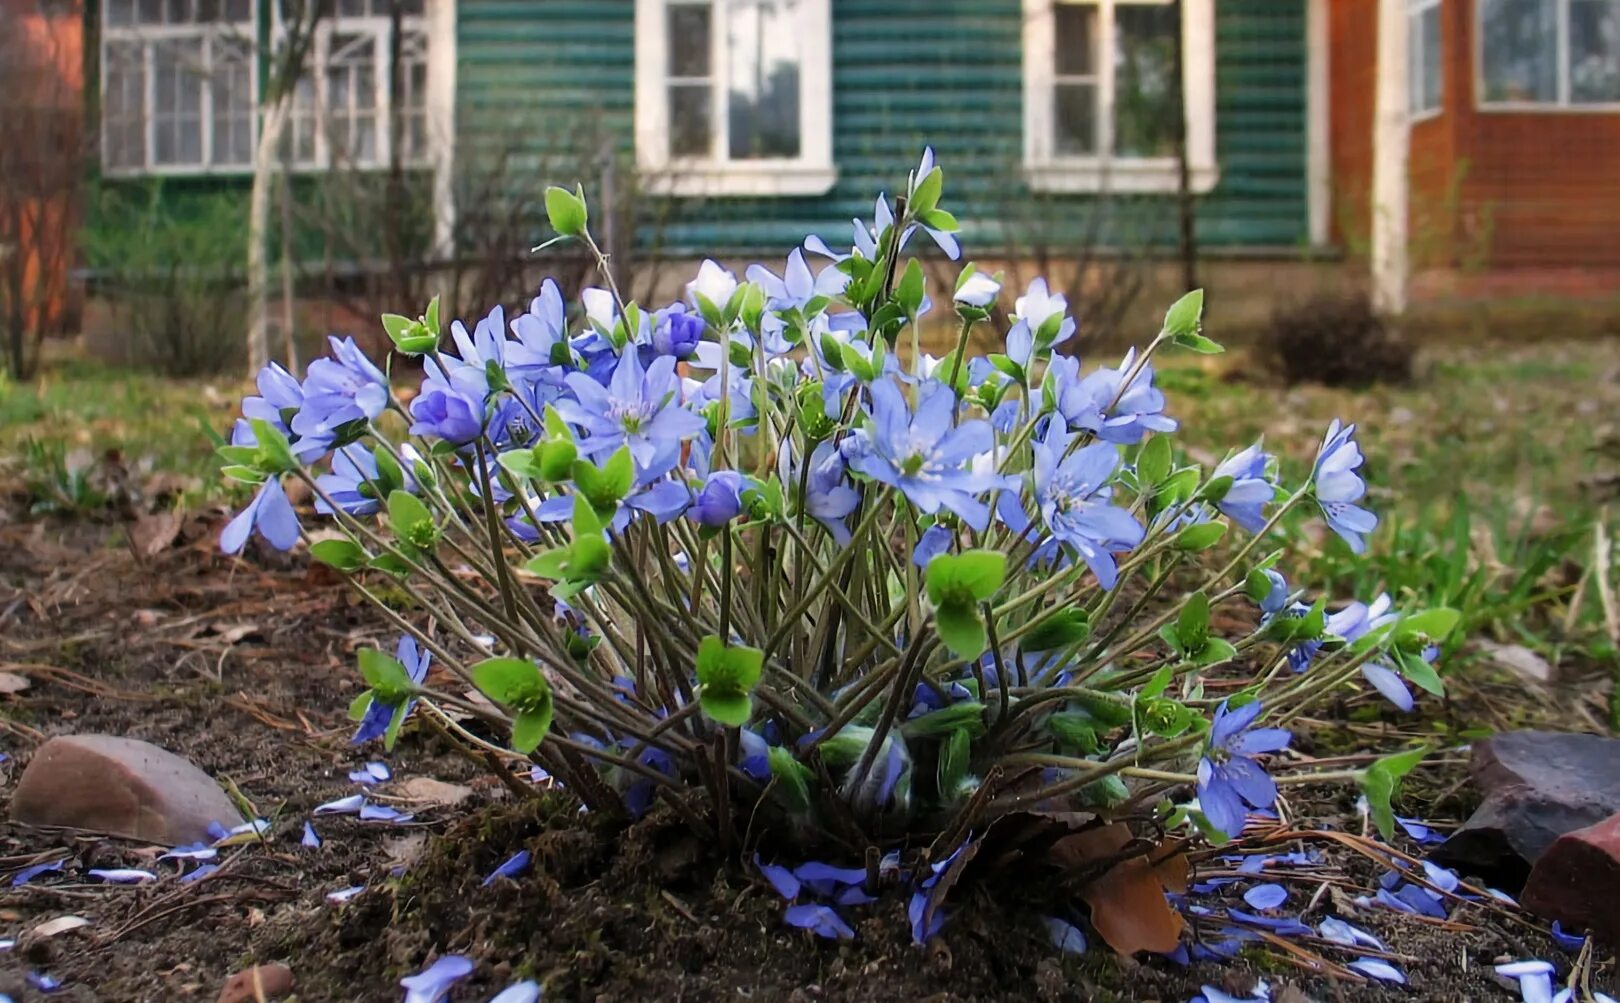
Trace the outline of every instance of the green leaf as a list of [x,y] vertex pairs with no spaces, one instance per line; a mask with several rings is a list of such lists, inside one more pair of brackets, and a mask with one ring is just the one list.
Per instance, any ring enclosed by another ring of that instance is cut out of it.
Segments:
[[915,214],[917,220],[930,229],[946,232],[955,232],[959,230],[959,224],[953,215],[942,209],[935,208]]
[[1422,658],[1420,653],[1406,651],[1398,648],[1392,652],[1402,675],[1424,690],[1436,696],[1444,697],[1444,686],[1440,676],[1433,666]]
[[1257,603],[1261,602],[1269,596],[1273,587],[1271,579],[1266,575],[1262,569],[1257,568],[1250,571],[1245,578],[1244,591],[1248,598]]
[[1082,609],[1071,608],[1058,611],[1039,626],[1030,631],[1019,644],[1022,650],[1032,652],[1041,652],[1059,649],[1082,642],[1090,636],[1091,630],[1088,614]]
[[1083,709],[1085,713],[1109,728],[1117,727],[1130,723],[1132,719],[1133,703],[1121,697],[1111,698],[1100,693],[1082,693],[1075,694],[1073,703]]
[[526,755],[534,751],[540,745],[550,728],[553,717],[552,702],[548,694],[543,708],[518,713],[514,719],[511,732],[511,744],[515,751]]
[[910,208],[914,215],[919,217],[936,209],[942,191],[943,181],[943,173],[939,167],[934,167],[929,173],[917,182],[910,203]]
[[1174,676],[1173,667],[1169,665],[1163,665],[1155,673],[1140,689],[1138,697],[1144,700],[1158,697],[1166,691]]
[[400,578],[408,577],[412,570],[409,564],[395,554],[385,553],[374,556],[367,562],[368,566]]
[[1398,788],[1400,780],[1419,764],[1429,750],[1427,746],[1423,746],[1379,759],[1368,767],[1362,778],[1362,788],[1367,799],[1372,819],[1385,840],[1393,839],[1394,820],[1392,800]]
[[925,278],[920,262],[911,258],[897,286],[895,298],[909,316],[916,314],[925,296]]
[[1210,605],[1208,596],[1200,589],[1188,597],[1177,619],[1177,634],[1184,652],[1195,653],[1202,650],[1208,639],[1208,627],[1210,616]]
[[1149,733],[1164,738],[1174,738],[1186,733],[1191,726],[1196,716],[1192,710],[1179,702],[1165,698],[1152,698],[1141,702],[1141,718],[1142,728]]
[[966,731],[974,735],[983,735],[986,729],[983,719],[984,705],[978,701],[964,700],[943,708],[913,718],[903,724],[902,731],[907,738],[918,737],[930,738],[957,731]]
[[300,465],[291,450],[289,440],[277,427],[262,419],[254,418],[249,421],[260,451],[258,457],[260,469],[266,473],[284,473],[299,469]]
[[399,539],[417,548],[427,549],[432,547],[438,535],[431,512],[419,498],[403,490],[397,490],[389,494],[387,503],[391,530]]
[[1174,473],[1161,483],[1151,496],[1149,503],[1150,514],[1156,515],[1168,510],[1192,497],[1199,484],[1199,471],[1194,468],[1184,468]]
[[1207,667],[1227,661],[1237,656],[1235,646],[1223,638],[1211,637],[1206,639],[1202,647],[1194,656],[1193,661],[1201,667]]
[[727,727],[739,728],[746,724],[752,715],[752,696],[745,692],[704,688],[699,692],[699,703],[704,715],[713,721]]
[[436,335],[441,330],[440,319],[440,296],[436,293],[430,301],[424,316],[424,321],[427,327]]
[[953,800],[966,778],[971,756],[971,737],[965,729],[954,732],[941,744],[937,774],[939,792],[942,799]]
[[797,760],[787,748],[780,746],[772,746],[767,749],[767,760],[771,771],[777,782],[774,790],[792,812],[808,812],[812,805],[809,785],[813,775],[809,767]]
[[763,652],[758,648],[726,645],[718,635],[707,635],[700,642],[696,663],[696,673],[699,684],[700,705],[705,715],[716,722],[729,727],[742,727],[752,714],[752,692],[756,687],[762,674]]
[[352,541],[343,539],[328,539],[313,543],[310,548],[311,555],[315,560],[342,571],[349,572],[354,571],[364,566],[366,558],[364,550]]
[[[954,655],[967,659],[974,659],[983,653],[986,643],[986,630],[976,608],[972,603],[945,602],[938,605],[935,611],[935,621],[936,631],[941,640]],[[938,562],[944,558],[936,558],[929,568]]]
[[986,601],[1001,586],[1006,574],[1006,555],[997,551],[980,549],[966,551],[958,555],[941,554],[929,563],[926,573],[926,585],[930,601],[936,604],[966,604]]
[[379,448],[373,451],[379,472],[376,481],[379,496],[384,497],[403,487],[405,483],[404,473],[392,454],[386,449]]
[[560,187],[551,186],[546,189],[544,199],[549,222],[554,230],[565,236],[578,237],[586,232],[588,215],[582,189],[578,188],[572,193]]
[[1228,475],[1223,475],[1211,479],[1204,487],[1200,494],[1200,499],[1208,503],[1217,505],[1224,500],[1234,484],[1234,478]]
[[1226,527],[1222,522],[1205,522],[1187,526],[1178,533],[1173,543],[1175,549],[1185,552],[1194,553],[1206,550],[1214,546],[1223,537]]
[[1102,749],[1097,733],[1096,722],[1087,715],[1079,712],[1061,712],[1052,715],[1047,719],[1046,726],[1048,731],[1060,746],[1075,749],[1086,755],[1094,754]]
[[1191,333],[1174,337],[1171,342],[1178,347],[1184,348],[1199,354],[1220,354],[1224,352],[1224,346],[1201,334]]
[[396,314],[386,313],[381,316],[381,323],[390,339],[397,343],[416,322],[411,318]]
[[1445,640],[1457,626],[1462,618],[1460,612],[1452,608],[1440,607],[1411,615],[1400,620],[1395,629],[1395,637],[1398,642],[1410,639],[1423,639],[1437,643]]
[[549,687],[535,664],[526,660],[510,657],[494,657],[478,662],[470,668],[475,685],[491,700],[510,707],[517,708],[549,692]]
[[383,736],[385,751],[392,751],[397,741],[401,728],[411,709],[410,701],[402,701],[395,707]]
[[349,719],[357,722],[363,719],[371,703],[375,697],[372,690],[368,689],[363,691],[351,701],[347,713]]
[[542,578],[559,581],[567,578],[572,548],[562,547],[540,552],[522,565],[525,570]]
[[1169,436],[1155,435],[1147,443],[1142,446],[1137,458],[1136,471],[1139,484],[1144,487],[1157,484],[1169,476],[1172,460],[1172,451]]
[[1168,310],[1163,323],[1163,333],[1173,339],[1197,334],[1200,325],[1204,299],[1204,290],[1198,289],[1187,293],[1177,300]]
[[408,698],[416,689],[402,663],[378,649],[362,647],[357,654],[360,673],[377,698],[390,705],[397,704]]
[[539,479],[541,474],[534,450],[525,448],[509,450],[498,454],[497,459],[501,467],[520,477]]

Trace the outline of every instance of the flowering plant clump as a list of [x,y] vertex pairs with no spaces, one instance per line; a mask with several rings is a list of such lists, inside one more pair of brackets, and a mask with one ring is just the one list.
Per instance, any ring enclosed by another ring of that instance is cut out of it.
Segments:
[[[549,279],[524,314],[453,323],[445,344],[437,300],[420,316],[381,319],[400,356],[420,359],[424,377],[407,404],[353,341],[341,341],[300,380],[275,364],[265,368],[224,453],[228,475],[258,488],[221,540],[234,553],[256,532],[279,550],[305,541],[313,558],[343,573],[404,635],[396,652],[361,651],[356,739],[394,743],[412,715],[497,764],[523,757],[548,772],[593,811],[632,818],[662,803],[736,853],[746,832],[760,873],[789,900],[788,921],[830,937],[853,935],[845,914],[894,882],[908,888],[919,941],[946,921],[941,901],[984,842],[1036,817],[1061,829],[1032,843],[1103,832],[1081,856],[1096,868],[1142,852],[1130,831],[1223,842],[1275,803],[1279,784],[1348,776],[1278,772],[1292,721],[1320,701],[1362,686],[1410,709],[1413,687],[1440,693],[1432,652],[1458,619],[1451,610],[1399,613],[1385,600],[1330,611],[1290,589],[1265,541],[1286,514],[1310,505],[1357,551],[1377,518],[1356,504],[1365,491],[1354,425],[1333,424],[1308,475],[1289,485],[1257,443],[1206,470],[1172,448],[1177,423],[1155,383],[1153,359],[1164,350],[1221,351],[1200,329],[1201,293],[1183,296],[1146,347],[1090,372],[1061,351],[1077,331],[1064,297],[1035,280],[1000,328],[1001,279],[966,265],[945,308],[932,302],[911,245],[924,233],[955,260],[957,222],[939,205],[944,175],[927,153],[897,198],[880,197],[847,253],[813,237],[776,268],[755,263],[742,276],[705,260],[681,301],[654,310],[621,299],[590,231],[583,192],[548,191],[551,226],[595,254],[606,287],[580,290],[575,311]],[[1388,827],[1390,790],[1411,757],[1361,772],[1376,819]],[[923,323],[950,311],[956,347],[940,359],[921,352]],[[309,485],[322,529],[301,525],[282,483],[290,477]],[[816,853],[848,864],[782,862]],[[1080,932],[1054,917],[1068,946]],[[987,336],[995,352],[969,354]]]

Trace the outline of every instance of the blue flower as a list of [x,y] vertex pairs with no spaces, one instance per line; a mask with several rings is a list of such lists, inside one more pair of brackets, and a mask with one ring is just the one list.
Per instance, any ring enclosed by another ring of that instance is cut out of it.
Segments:
[[1240,526],[1252,533],[1257,533],[1264,527],[1265,519],[1262,508],[1276,496],[1276,488],[1266,477],[1266,470],[1271,457],[1260,449],[1256,443],[1229,457],[1216,467],[1213,474],[1214,478],[1231,477],[1231,486],[1218,504],[1219,509]]
[[439,958],[427,969],[416,975],[400,979],[400,985],[406,989],[405,1003],[439,1003],[447,999],[452,986],[472,973],[474,966],[470,959],[457,955],[447,955]]
[[[359,744],[384,735],[397,707],[386,703],[374,696],[370,700],[351,740],[351,744]],[[426,676],[431,659],[431,653],[418,645],[411,635],[403,635],[398,643],[395,657],[404,667],[412,683],[421,684]],[[407,699],[405,714],[409,715],[414,700]]]
[[787,907],[783,919],[788,925],[807,930],[825,939],[853,939],[854,931],[832,907],[820,904],[800,904]]
[[994,431],[985,420],[971,420],[952,427],[957,400],[953,391],[938,382],[924,387],[915,416],[910,411],[897,384],[886,379],[871,385],[871,424],[844,440],[849,466],[866,476],[900,490],[911,503],[925,513],[936,514],[942,507],[951,510],[977,531],[985,530],[990,510],[978,496],[1005,482],[992,472],[976,471],[967,466],[974,457],[994,449]]
[[503,347],[509,373],[529,379],[538,379],[560,386],[562,371],[575,365],[566,330],[566,306],[559,288],[553,279],[548,278],[543,281],[538,295],[532,300],[528,311],[512,320],[511,328],[518,340]]
[[685,304],[677,303],[655,313],[651,338],[651,349],[655,356],[670,355],[683,360],[692,355],[700,341],[704,330],[704,320],[695,313],[689,312]]
[[236,554],[242,551],[251,532],[255,530],[277,550],[286,551],[295,546],[299,538],[299,526],[296,514],[277,477],[270,477],[246,508],[229,522],[221,534],[220,545],[223,553]]
[[737,288],[738,283],[733,273],[711,259],[705,259],[700,265],[697,277],[685,286],[689,301],[695,306],[700,305],[700,297],[716,309],[723,312]]
[[1275,784],[1254,756],[1279,751],[1287,747],[1292,737],[1285,729],[1250,729],[1262,710],[1261,703],[1257,700],[1229,712],[1226,700],[1217,708],[1206,753],[1199,763],[1197,774],[1197,790],[1200,807],[1214,827],[1232,837],[1239,836],[1244,826],[1248,807],[1268,809],[1275,803],[1277,790]]
[[839,448],[830,440],[824,440],[812,451],[804,483],[800,484],[798,467],[790,443],[784,442],[779,455],[778,472],[795,505],[802,493],[804,511],[824,527],[839,546],[846,545],[852,536],[845,520],[860,503],[861,495],[849,482],[845,472],[845,463]]
[[[960,258],[960,246],[953,233],[921,223],[919,225],[951,261]],[[916,187],[935,169],[935,159],[932,147],[925,147],[924,151],[917,167],[910,177],[909,193],[914,196]],[[908,229],[901,239],[899,246],[903,247],[912,230]]]
[[1120,444],[1139,444],[1148,431],[1173,432],[1179,423],[1163,414],[1165,402],[1163,394],[1153,386],[1154,370],[1150,364],[1143,364],[1126,386],[1125,379],[1135,366],[1134,348],[1127,353],[1119,368],[1101,368],[1078,380],[1078,361],[1067,357],[1054,357],[1046,380],[1056,398],[1056,406],[1071,428],[1088,430],[1103,440]]
[[409,430],[412,435],[437,438],[458,446],[467,444],[478,438],[483,429],[483,406],[482,401],[453,388],[449,384],[431,379],[423,383],[423,392],[411,402],[410,413],[414,420]]
[[1108,443],[1092,443],[1065,457],[1071,437],[1055,422],[1044,437],[1033,444],[1034,457],[1033,482],[1035,497],[1044,522],[1056,539],[1083,559],[1104,589],[1111,589],[1118,578],[1113,554],[1134,548],[1144,537],[1144,529],[1127,511],[1111,504],[1109,481],[1118,462],[1118,450]]
[[332,440],[330,436],[317,436],[302,438],[292,429],[291,423],[304,404],[304,391],[298,380],[279,364],[272,362],[262,368],[255,378],[259,394],[245,397],[242,402],[243,417],[233,424],[231,443],[235,446],[258,446],[250,421],[254,419],[265,421],[288,437],[295,457],[304,462],[315,460],[329,448]]
[[812,273],[800,248],[795,248],[788,256],[786,267],[781,277],[759,264],[750,265],[745,275],[765,292],[769,308],[774,311],[803,310],[814,298],[835,296],[842,292],[850,277],[833,266],[826,267],[818,276]]
[[689,518],[703,526],[714,528],[722,527],[742,512],[742,493],[748,484],[742,475],[730,470],[721,470],[710,474],[692,505],[686,513]]
[[995,301],[1000,291],[1001,285],[996,279],[979,271],[976,271],[954,291],[953,300],[959,304],[986,309]]
[[1330,426],[1315,460],[1313,471],[1314,494],[1328,524],[1349,546],[1354,553],[1361,554],[1365,548],[1364,535],[1373,531],[1379,522],[1375,514],[1354,504],[1365,494],[1366,484],[1355,471],[1363,463],[1363,456],[1353,438],[1355,425],[1342,426],[1336,418]]
[[913,564],[920,568],[925,568],[933,558],[949,549],[953,539],[953,534],[948,528],[937,523],[925,530],[914,548],[912,557]]
[[606,387],[584,373],[569,373],[565,381],[578,400],[559,400],[556,405],[559,415],[587,432],[578,445],[586,456],[599,456],[627,443],[633,458],[644,466],[653,463],[659,452],[673,447],[706,428],[704,419],[680,406],[681,385],[674,356],[660,356],[644,369],[635,351],[627,349],[619,358]]
[[375,419],[387,406],[389,391],[387,379],[351,338],[340,339],[332,335],[328,340],[334,357],[317,359],[309,365],[303,387],[304,405],[291,422],[293,431],[301,437],[313,439],[333,438],[341,426],[354,422]]
[[[1392,602],[1388,594],[1380,594],[1371,605],[1355,601],[1327,618],[1325,629],[1349,643],[1398,618],[1398,614],[1392,611]],[[1361,665],[1360,672],[1365,680],[1400,710],[1410,712],[1415,706],[1414,697],[1399,674],[1388,665],[1368,660]],[[1425,662],[1432,662],[1438,655],[1438,649],[1431,646],[1419,654]]]
[[[327,503],[327,497],[340,509],[350,515],[369,515],[378,512],[381,504],[376,492],[380,486],[378,466],[373,451],[357,444],[342,447],[333,453],[331,473],[318,476],[316,485],[326,497],[317,496],[315,504],[317,512],[332,515],[332,506]],[[414,489],[414,479],[406,472],[406,489]],[[406,458],[410,459],[414,451],[408,444]]]
[[[1044,278],[1037,277],[1030,283],[1024,295],[1016,298],[1013,316],[1014,322],[1007,336],[1007,355],[1021,366],[1027,367],[1038,343],[1043,353],[1072,337],[1077,328],[1076,322],[1066,315],[1068,307],[1064,294],[1051,292]],[[1078,363],[1070,358],[1077,370]]]

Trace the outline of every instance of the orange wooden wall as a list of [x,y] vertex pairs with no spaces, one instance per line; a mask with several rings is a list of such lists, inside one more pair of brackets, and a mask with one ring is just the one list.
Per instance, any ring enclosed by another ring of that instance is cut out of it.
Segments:
[[[1442,114],[1413,123],[1411,135],[1409,235],[1414,269],[1456,267],[1620,266],[1620,111],[1495,111],[1478,109],[1475,94],[1475,19],[1478,0],[1442,0],[1444,88]],[[1363,247],[1370,223],[1371,138],[1376,67],[1376,0],[1329,0],[1331,143],[1334,201],[1334,236],[1353,252]]]

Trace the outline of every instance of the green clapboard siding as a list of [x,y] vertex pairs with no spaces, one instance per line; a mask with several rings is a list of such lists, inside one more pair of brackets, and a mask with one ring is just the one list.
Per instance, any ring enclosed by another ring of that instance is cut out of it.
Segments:
[[[834,157],[840,178],[824,197],[679,199],[657,208],[656,239],[663,250],[679,254],[781,254],[811,231],[847,243],[850,217],[870,215],[874,193],[900,185],[926,142],[934,145],[947,176],[945,205],[961,218],[969,254],[1001,251],[1033,227],[1113,234],[1118,241],[1173,241],[1175,209],[1167,196],[1115,199],[1104,208],[1090,196],[1032,196],[1019,181],[1022,144],[1020,0],[833,0]],[[578,166],[585,151],[632,152],[634,0],[462,0],[458,5],[458,154],[464,164],[497,157],[548,182],[594,178]],[[1306,228],[1304,0],[1217,0],[1217,142],[1221,181],[1198,205],[1198,237],[1205,246],[1291,248],[1303,243]]]

